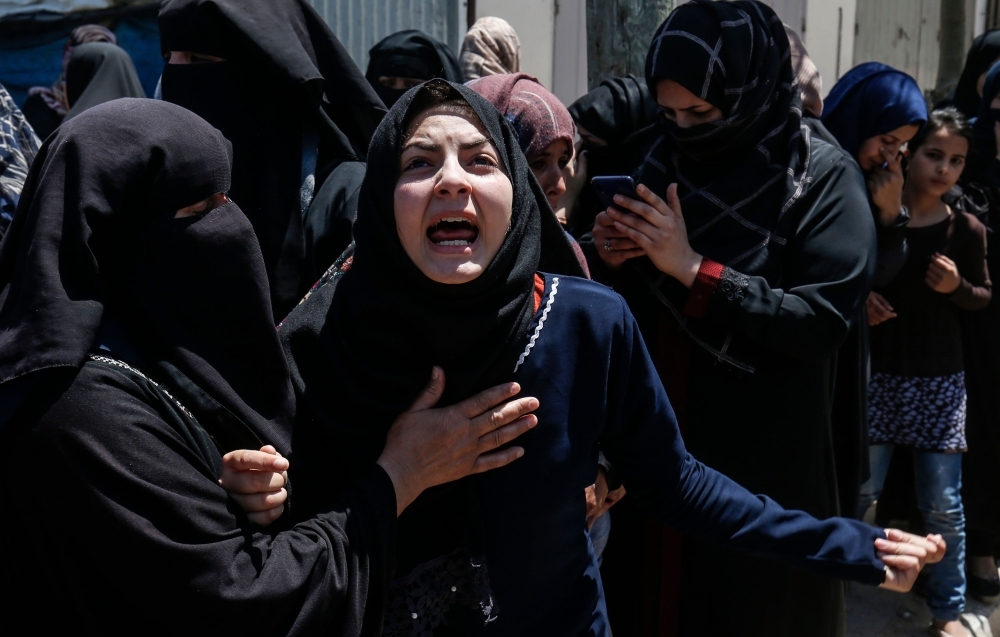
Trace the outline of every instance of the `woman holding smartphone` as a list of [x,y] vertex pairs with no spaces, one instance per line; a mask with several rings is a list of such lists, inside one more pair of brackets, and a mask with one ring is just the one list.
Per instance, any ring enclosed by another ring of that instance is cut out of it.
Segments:
[[[647,59],[646,80],[662,111],[660,130],[636,174],[638,200],[618,196],[614,202],[632,215],[610,208],[598,216],[589,252],[592,273],[622,293],[636,317],[679,420],[685,443],[695,456],[753,490],[822,518],[838,514],[830,428],[834,358],[871,287],[875,264],[875,231],[860,170],[841,150],[814,137],[801,120],[801,100],[789,57],[787,35],[772,10],[758,2],[713,2],[697,0],[675,9],[654,36]],[[843,586],[833,580],[765,562],[756,557],[710,547],[698,538],[675,539],[663,532],[641,528],[626,497],[616,510],[616,529],[604,558],[611,624],[622,634],[642,634],[637,619],[665,634],[704,634],[704,618],[711,617],[713,634],[838,636],[844,634]],[[714,608],[718,594],[734,592],[716,576],[726,571],[726,582],[740,582],[738,594],[727,596],[727,612],[722,617]]]

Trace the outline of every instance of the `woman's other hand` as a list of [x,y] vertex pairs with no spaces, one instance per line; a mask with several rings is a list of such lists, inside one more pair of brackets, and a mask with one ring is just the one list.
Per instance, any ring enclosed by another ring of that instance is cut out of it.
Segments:
[[451,407],[433,409],[443,393],[445,385],[444,371],[435,366],[429,383],[408,411],[399,416],[388,433],[385,447],[377,462],[391,478],[396,492],[398,515],[423,491],[434,486],[507,465],[523,455],[522,447],[499,448],[535,426],[538,418],[530,413],[539,407],[538,399],[531,397],[512,400],[520,391],[520,385],[513,383],[493,387]]
[[869,325],[873,327],[897,316],[894,309],[884,297],[876,292],[872,291],[869,295],[866,304],[866,308]]
[[956,264],[946,256],[936,253],[931,259],[930,263],[926,272],[925,281],[934,291],[945,294],[950,294],[956,291],[961,284],[961,278]]
[[229,452],[222,457],[223,469],[219,483],[248,515],[250,521],[261,526],[267,526],[283,513],[288,494],[286,489],[289,461],[279,454],[273,446],[267,445],[258,451],[248,450],[240,450]]
[[621,195],[615,195],[615,203],[635,214],[609,209],[608,213],[614,221],[614,227],[637,244],[652,261],[659,270],[673,277],[690,289],[702,264],[702,256],[693,251],[689,243],[675,183],[670,185],[667,191],[668,204],[644,185],[638,185],[636,190],[643,201],[637,201]]
[[612,491],[609,491],[606,475],[603,467],[599,467],[595,484],[585,488],[585,498],[587,506],[586,516],[588,529],[592,528],[593,524],[623,497],[625,493],[624,485]]
[[904,593],[910,590],[924,565],[940,562],[946,551],[946,543],[940,535],[917,536],[894,529],[886,529],[887,539],[877,539],[875,543],[876,553],[885,565],[886,579],[879,587]]
[[872,200],[878,211],[878,223],[883,226],[891,226],[896,222],[902,209],[902,193],[904,182],[904,178],[900,160],[886,148],[881,148],[880,153],[887,167],[876,166],[870,173],[867,179],[867,184]]
[[629,238],[621,231],[615,228],[615,221],[606,211],[598,214],[596,218],[593,233],[595,247],[602,261],[610,268],[614,270],[619,268],[629,259],[644,256],[644,252],[633,240]]

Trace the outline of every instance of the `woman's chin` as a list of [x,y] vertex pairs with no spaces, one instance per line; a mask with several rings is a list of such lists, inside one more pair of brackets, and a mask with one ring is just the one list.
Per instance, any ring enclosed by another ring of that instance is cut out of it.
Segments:
[[444,284],[460,284],[469,282],[479,277],[485,269],[483,265],[472,258],[472,254],[466,255],[449,255],[451,258],[442,258],[438,255],[434,255],[422,263],[417,264],[422,273],[428,278],[436,282]]

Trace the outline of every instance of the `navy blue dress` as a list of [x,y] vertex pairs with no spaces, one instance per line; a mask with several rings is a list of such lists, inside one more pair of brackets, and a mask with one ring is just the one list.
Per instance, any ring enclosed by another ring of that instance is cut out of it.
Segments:
[[820,574],[874,584],[882,583],[885,572],[872,543],[884,533],[854,520],[839,518],[820,521],[802,512],[785,510],[767,497],[755,495],[690,456],[685,449],[672,408],[628,307],[618,294],[599,284],[577,278],[545,275],[545,291],[513,378],[522,386],[521,395],[539,398],[538,426],[518,439],[526,454],[514,464],[476,477],[486,523],[486,555],[497,617],[482,632],[487,635],[611,635],[600,576],[586,532],[584,489],[596,479],[598,450],[602,450],[619,471],[630,496],[650,516],[685,533],[769,555]]

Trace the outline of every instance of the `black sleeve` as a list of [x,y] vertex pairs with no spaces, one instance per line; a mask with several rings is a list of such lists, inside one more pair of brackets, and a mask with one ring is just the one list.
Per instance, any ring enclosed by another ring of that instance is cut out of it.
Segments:
[[901,218],[891,225],[886,227],[876,222],[876,230],[878,251],[876,272],[874,281],[875,287],[883,287],[889,284],[901,271],[909,254],[909,247],[906,241],[905,232],[909,219]]
[[735,327],[769,349],[802,359],[825,359],[836,353],[871,289],[875,269],[876,247],[874,225],[858,169],[844,159],[818,178],[811,188],[795,232],[785,249],[779,277],[773,283],[761,276],[748,276],[727,267],[709,303],[705,318]]
[[365,164],[361,162],[347,161],[338,165],[326,178],[316,193],[306,215],[303,226],[308,273],[313,281],[318,280],[350,244],[353,239],[353,224],[356,220],[360,187],[365,171]]
[[191,425],[156,404],[151,390],[112,370],[91,371],[88,365],[27,434],[21,451],[36,480],[22,481],[29,493],[18,509],[24,527],[22,550],[33,551],[38,565],[47,560],[50,580],[62,593],[61,607],[80,611],[79,623],[97,622],[105,634],[136,634],[154,630],[161,634],[231,635],[376,635],[380,632],[384,593],[393,560],[396,511],[395,494],[390,478],[376,464],[345,491],[328,511],[280,533],[266,533],[249,525],[243,512],[220,486],[202,451],[193,448],[183,430]]

